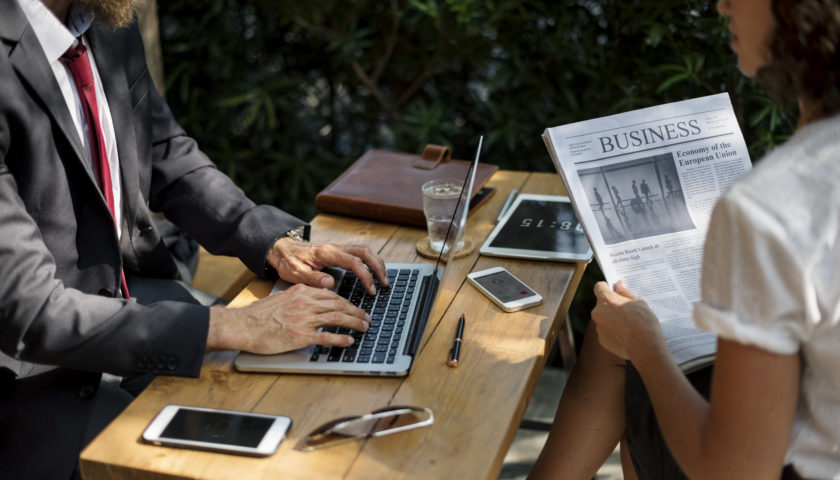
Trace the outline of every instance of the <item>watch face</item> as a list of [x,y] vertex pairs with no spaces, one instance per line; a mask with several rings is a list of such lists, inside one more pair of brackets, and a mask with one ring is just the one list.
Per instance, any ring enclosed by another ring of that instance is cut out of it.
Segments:
[[306,225],[296,227],[288,232],[283,236],[287,237],[292,238],[299,241],[306,241],[305,236],[305,231]]
[[589,243],[577,218],[569,202],[561,202],[541,200],[522,200],[490,244],[490,247],[552,252],[568,252],[578,254],[584,254],[589,251]]

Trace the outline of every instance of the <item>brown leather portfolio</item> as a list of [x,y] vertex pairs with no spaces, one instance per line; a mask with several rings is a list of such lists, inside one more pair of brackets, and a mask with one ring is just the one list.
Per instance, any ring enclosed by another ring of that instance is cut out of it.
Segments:
[[[450,159],[449,147],[428,144],[421,155],[373,149],[368,151],[356,161],[340,176],[316,196],[315,204],[317,209],[324,213],[331,213],[422,227],[426,226],[423,212],[421,186],[427,181],[440,178],[465,179],[470,162]],[[475,181],[474,194],[486,183],[499,166],[479,163]]]

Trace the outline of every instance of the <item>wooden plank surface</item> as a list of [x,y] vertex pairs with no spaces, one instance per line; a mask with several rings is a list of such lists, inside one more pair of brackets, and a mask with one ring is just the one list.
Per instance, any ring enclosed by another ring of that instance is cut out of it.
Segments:
[[[313,375],[244,374],[231,370],[232,352],[209,354],[199,379],[160,377],[81,454],[82,473],[86,479],[115,478],[266,478],[495,478],[520,421],[585,266],[579,264],[482,257],[476,252],[449,265],[455,274],[446,276],[441,295],[431,314],[410,376],[399,378],[347,377]],[[295,421],[287,439],[273,457],[258,459],[145,445],[139,439],[143,429],[164,405],[174,403],[288,415]],[[310,430],[333,418],[364,413],[396,403],[429,407],[435,412],[435,423],[429,427],[371,440],[354,442],[306,453],[294,449]],[[424,230],[321,214],[313,222],[313,242],[362,243],[379,252],[386,261],[425,261],[416,254],[414,244],[425,234]],[[505,313],[465,282],[467,272],[501,264],[545,296],[545,304],[515,313]],[[492,198],[469,217],[467,235],[480,245],[493,227],[497,213],[511,188],[533,193],[564,193],[557,175],[499,171],[489,183],[498,190]],[[460,367],[448,368],[445,363],[458,317],[464,312],[467,320]],[[255,279],[230,304],[231,309],[245,305],[267,294],[272,284]]]
[[203,247],[199,247],[199,262],[193,280],[193,286],[203,291],[229,302],[256,277],[238,258],[210,254]]

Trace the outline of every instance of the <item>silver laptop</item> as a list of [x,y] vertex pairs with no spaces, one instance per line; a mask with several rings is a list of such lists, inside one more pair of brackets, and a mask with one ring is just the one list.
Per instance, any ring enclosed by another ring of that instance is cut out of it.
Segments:
[[[473,161],[465,174],[465,182],[446,237],[445,253],[438,256],[436,263],[386,263],[390,288],[382,288],[377,284],[377,296],[367,295],[354,273],[339,269],[327,269],[335,278],[335,291],[369,313],[371,317],[370,329],[365,333],[334,327],[326,327],[332,332],[352,335],[356,341],[351,347],[344,348],[315,345],[282,354],[262,355],[240,352],[233,363],[237,370],[253,372],[314,373],[341,375],[404,376],[408,374],[418,350],[428,317],[437,298],[446,268],[446,264],[454,258],[454,249],[448,246],[458,236],[454,233],[465,229],[468,210],[466,206],[472,195],[476,171],[483,142],[482,136]],[[286,288],[289,284],[279,281],[272,292]]]

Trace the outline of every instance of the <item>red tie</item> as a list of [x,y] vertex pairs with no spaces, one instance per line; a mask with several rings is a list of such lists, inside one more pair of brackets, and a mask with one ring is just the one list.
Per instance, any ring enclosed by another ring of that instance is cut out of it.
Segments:
[[[104,196],[108,207],[115,222],[115,228],[120,228],[116,223],[115,206],[110,168],[99,118],[97,101],[92,71],[86,48],[79,40],[76,47],[71,46],[59,60],[70,69],[73,78],[83,107],[90,137],[91,152],[98,185]],[[130,298],[124,273],[121,269],[122,294],[126,298]]]

